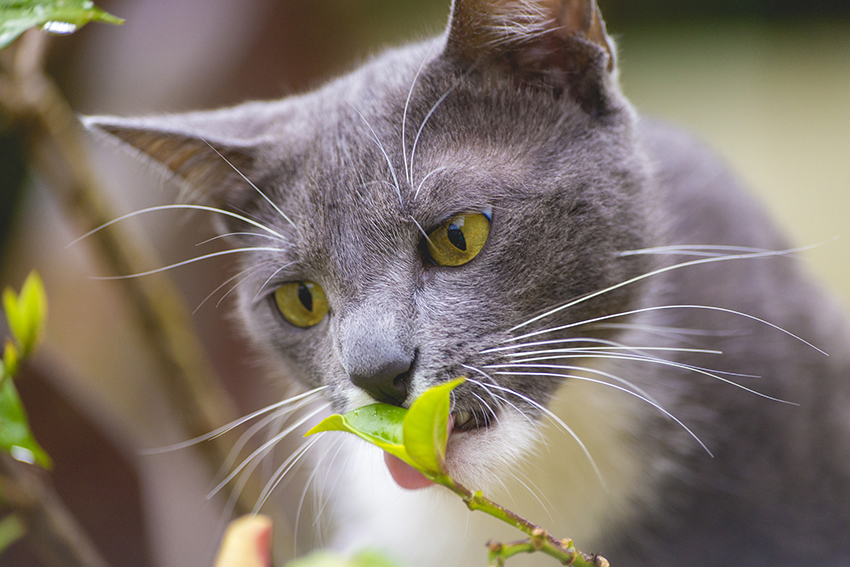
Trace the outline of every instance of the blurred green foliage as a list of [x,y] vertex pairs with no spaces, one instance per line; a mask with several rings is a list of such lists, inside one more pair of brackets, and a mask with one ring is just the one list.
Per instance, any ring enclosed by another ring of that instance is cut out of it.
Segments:
[[28,29],[34,27],[41,27],[50,32],[63,34],[70,33],[92,21],[98,21],[116,24],[122,24],[123,20],[105,12],[95,6],[91,0],[0,0],[0,49],[3,49]]
[[21,362],[33,352],[43,337],[47,313],[47,304],[46,295],[40,277],[33,271],[25,281],[20,294],[16,294],[10,287],[3,292],[2,302],[12,337],[6,340],[0,365],[0,449],[18,460],[48,468],[52,466],[51,459],[35,440],[31,432],[26,413],[12,379],[19,369]]

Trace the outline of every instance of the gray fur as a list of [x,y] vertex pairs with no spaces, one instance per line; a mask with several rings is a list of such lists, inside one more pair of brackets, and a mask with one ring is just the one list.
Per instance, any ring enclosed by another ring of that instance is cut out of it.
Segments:
[[[845,565],[850,548],[850,370],[848,325],[830,298],[814,286],[791,258],[781,257],[731,259],[661,272],[515,329],[536,316],[588,294],[694,257],[683,254],[624,254],[620,252],[675,245],[709,245],[781,250],[789,246],[756,204],[710,153],[676,130],[639,119],[618,90],[612,49],[594,2],[456,0],[449,34],[433,41],[388,52],[315,92],[271,103],[256,103],[220,111],[147,119],[93,118],[87,124],[112,134],[162,162],[206,200],[223,209],[244,211],[290,241],[280,252],[258,251],[243,258],[244,267],[263,266],[240,287],[240,315],[255,344],[307,386],[327,385],[337,409],[347,409],[353,378],[408,366],[415,391],[483,367],[511,363],[505,341],[533,331],[656,306],[686,305],[720,307],[764,319],[830,352],[829,357],[767,325],[739,315],[697,308],[664,309],[541,335],[538,340],[581,337],[629,342],[633,347],[681,347],[723,350],[723,356],[683,352],[664,353],[665,360],[731,373],[721,375],[770,396],[799,404],[783,404],[687,370],[632,360],[595,362],[598,366],[631,380],[688,425],[715,454],[711,459],[685,430],[660,412],[648,414],[631,437],[646,477],[636,512],[611,521],[597,543],[614,565],[697,566],[736,562],[745,565]],[[492,230],[485,248],[471,263],[455,268],[433,266],[424,253],[423,235],[454,214],[493,208]],[[312,329],[294,329],[274,310],[271,292],[289,281],[315,281],[326,290],[332,312]],[[488,9],[500,17],[530,6],[558,14],[535,33],[492,42]],[[524,398],[546,404],[561,382],[548,377],[498,376],[499,385],[519,392],[510,402],[537,420],[540,412]],[[477,409],[482,391],[468,382],[457,391],[456,408]],[[200,140],[205,140],[245,174],[292,222],[287,220]],[[605,324],[624,323],[701,331],[687,337]],[[239,235],[237,246],[268,246],[268,239]],[[557,19],[578,9],[587,28]],[[246,232],[246,224],[225,218],[222,231]]]

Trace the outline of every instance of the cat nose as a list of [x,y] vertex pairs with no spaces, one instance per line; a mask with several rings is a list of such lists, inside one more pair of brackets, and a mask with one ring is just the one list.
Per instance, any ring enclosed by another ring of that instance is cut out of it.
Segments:
[[393,356],[379,362],[377,367],[372,367],[362,372],[357,369],[348,372],[352,383],[369,393],[377,401],[394,405],[401,406],[407,398],[409,391],[409,377],[414,357],[408,357],[399,352],[397,356]]
[[338,331],[338,351],[342,365],[352,383],[368,393],[377,401],[401,406],[409,395],[412,369],[417,353],[410,340],[412,334],[410,318],[386,305],[361,305],[340,319]]

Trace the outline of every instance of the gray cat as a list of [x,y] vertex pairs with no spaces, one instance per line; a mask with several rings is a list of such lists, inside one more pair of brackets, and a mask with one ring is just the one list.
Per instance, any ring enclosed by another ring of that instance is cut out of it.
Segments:
[[[850,334],[842,312],[788,256],[789,246],[759,206],[713,156],[685,134],[639,117],[619,90],[614,46],[593,0],[455,0],[447,33],[432,41],[386,52],[352,73],[308,94],[221,110],[142,119],[92,118],[88,126],[107,132],[159,162],[192,189],[197,201],[222,210],[220,228],[239,249],[248,277],[238,288],[241,320],[254,343],[279,367],[343,412],[377,400],[407,406],[427,387],[463,375],[470,379],[455,392],[447,464],[453,476],[580,545],[604,554],[614,566],[848,565],[850,560]],[[483,541],[505,535],[489,518],[472,515],[438,489],[408,490],[426,484],[403,468],[358,442],[305,452],[322,473],[316,488],[335,503],[318,509],[336,547],[384,546],[415,565],[483,565]]]

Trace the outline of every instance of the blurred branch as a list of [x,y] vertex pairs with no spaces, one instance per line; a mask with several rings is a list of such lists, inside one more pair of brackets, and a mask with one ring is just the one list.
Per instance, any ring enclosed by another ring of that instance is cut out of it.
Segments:
[[[26,135],[31,161],[49,182],[60,202],[77,217],[85,230],[96,228],[119,216],[106,204],[86,154],[82,127],[54,82],[42,71],[47,39],[46,35],[31,29],[10,49],[0,54],[0,108]],[[170,281],[164,277],[125,278],[120,282],[128,300],[131,318],[159,369],[158,376],[188,436],[197,437],[233,420],[235,412],[229,397],[211,367],[193,328],[189,313]],[[115,274],[124,275],[145,271],[145,267],[156,265],[150,254],[126,231],[114,225],[91,236],[101,258]],[[196,445],[212,470],[216,472],[225,460],[230,447],[223,438]],[[243,511],[251,510],[259,492],[258,485],[249,483],[240,493],[237,508]]]
[[47,564],[59,567],[108,567],[106,563],[84,533],[79,528],[54,491],[34,467],[17,462],[6,454],[0,454],[0,501],[12,508],[25,525],[27,532],[26,537],[32,539],[35,544],[33,548]]

